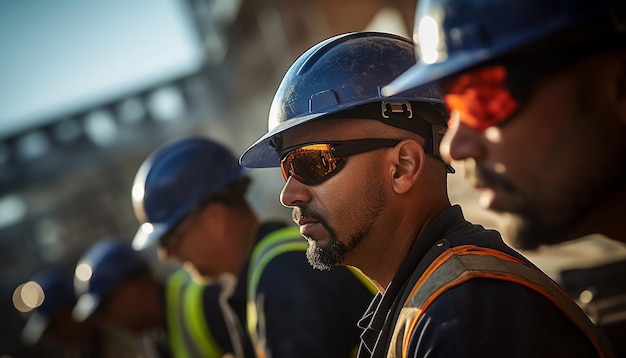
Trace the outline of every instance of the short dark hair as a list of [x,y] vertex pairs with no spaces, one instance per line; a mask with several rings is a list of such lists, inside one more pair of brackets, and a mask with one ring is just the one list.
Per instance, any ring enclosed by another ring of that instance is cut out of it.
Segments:
[[249,186],[251,182],[250,178],[246,176],[241,176],[241,177],[230,183],[225,186],[208,198],[200,205],[201,207],[211,202],[217,202],[223,204],[227,206],[237,206],[242,204],[246,202],[245,196],[247,192]]

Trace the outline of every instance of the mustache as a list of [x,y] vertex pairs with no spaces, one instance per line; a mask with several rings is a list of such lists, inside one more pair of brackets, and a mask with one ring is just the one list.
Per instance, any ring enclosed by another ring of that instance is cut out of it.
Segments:
[[306,218],[310,218],[320,222],[320,223],[324,223],[325,221],[321,214],[318,213],[306,207],[294,207],[292,211],[292,220],[297,223],[300,219]]
[[465,178],[472,184],[476,186],[496,188],[497,189],[501,189],[506,192],[515,192],[516,190],[512,183],[503,176],[495,171],[486,168],[480,164],[475,162],[465,164]]

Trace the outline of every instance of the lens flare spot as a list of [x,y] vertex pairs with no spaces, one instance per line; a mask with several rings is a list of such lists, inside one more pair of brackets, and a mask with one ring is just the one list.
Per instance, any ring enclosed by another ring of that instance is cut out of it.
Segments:
[[141,231],[146,234],[150,234],[154,232],[154,226],[150,223],[143,223],[141,226]]
[[84,263],[80,263],[76,268],[75,273],[76,278],[81,281],[85,282],[89,281],[93,274],[92,267],[88,264]]
[[440,39],[438,30],[437,21],[433,18],[429,16],[424,16],[419,22],[417,43],[419,44],[421,56],[421,60],[425,63],[430,64],[435,63],[439,58],[438,48]]
[[133,185],[131,192],[132,197],[134,201],[141,201],[143,198],[145,194],[145,190],[144,185],[136,184],[137,185]]
[[493,126],[488,128],[485,131],[485,137],[490,141],[494,143],[498,143],[500,142],[502,137],[500,129],[497,127]]

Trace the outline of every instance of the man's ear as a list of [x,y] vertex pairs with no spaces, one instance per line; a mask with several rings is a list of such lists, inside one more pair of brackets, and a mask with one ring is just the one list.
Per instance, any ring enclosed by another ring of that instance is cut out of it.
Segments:
[[392,152],[393,158],[392,179],[392,183],[394,191],[399,194],[403,194],[407,192],[415,185],[424,169],[426,159],[426,155],[422,146],[415,140],[408,139],[401,142],[393,148]]

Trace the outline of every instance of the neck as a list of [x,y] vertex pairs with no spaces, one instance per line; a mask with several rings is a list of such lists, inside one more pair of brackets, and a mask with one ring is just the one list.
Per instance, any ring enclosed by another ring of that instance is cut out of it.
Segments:
[[259,220],[252,210],[248,206],[247,212],[245,216],[245,223],[241,223],[244,230],[242,233],[243,238],[242,243],[242,249],[244,254],[245,262],[251,255],[253,250],[256,243],[256,237],[261,225]]
[[427,211],[421,211],[416,208],[414,203],[409,206],[405,206],[403,210],[399,210],[389,215],[394,220],[389,220],[387,226],[380,225],[372,232],[373,236],[369,240],[369,247],[364,247],[362,251],[368,253],[369,257],[361,265],[356,265],[374,284],[380,292],[384,294],[419,235],[423,232],[433,219],[450,205],[446,200],[437,203],[432,201]]
[[232,212],[233,217],[229,226],[231,230],[230,234],[235,235],[237,242],[233,247],[235,251],[232,254],[234,259],[232,262],[230,273],[234,275],[239,275],[241,268],[251,255],[255,244],[256,238],[260,225],[260,221],[249,205],[243,205]]
[[600,234],[610,239],[616,240],[621,242],[626,243],[626,230],[623,229],[624,220],[626,220],[626,210],[623,203],[626,202],[626,182],[615,190],[610,193],[596,206],[596,209],[589,213],[575,228],[566,238],[568,240],[576,239],[583,236],[594,234]]
[[[362,271],[364,275],[368,277],[376,287],[379,292],[384,294],[405,257],[406,251],[399,245],[383,245],[374,250],[364,247],[369,257],[365,258],[364,263],[353,265]],[[401,241],[391,235],[386,235],[385,238],[390,241]],[[401,244],[407,243],[403,240]]]

